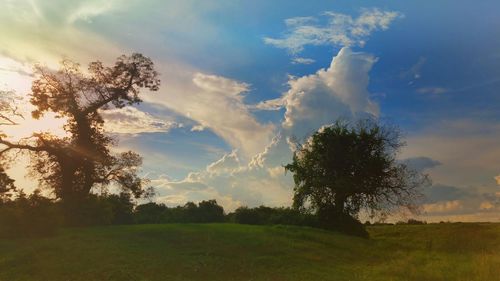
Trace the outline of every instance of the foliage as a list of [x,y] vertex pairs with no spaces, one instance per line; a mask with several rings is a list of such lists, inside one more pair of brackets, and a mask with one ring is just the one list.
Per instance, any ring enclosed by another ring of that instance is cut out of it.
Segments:
[[292,172],[295,184],[294,193],[294,208],[301,210],[310,210],[317,214],[323,227],[342,230],[340,222],[353,223],[347,216],[356,218],[361,209],[370,210],[372,215],[378,212],[387,212],[395,207],[404,206],[414,209],[414,203],[419,194],[418,188],[427,182],[427,177],[409,168],[403,163],[397,160],[396,156],[403,144],[399,131],[395,128],[380,125],[372,120],[364,120],[355,124],[339,121],[330,126],[324,127],[310,137],[306,143],[299,147],[295,153],[291,164],[286,165],[286,170]]

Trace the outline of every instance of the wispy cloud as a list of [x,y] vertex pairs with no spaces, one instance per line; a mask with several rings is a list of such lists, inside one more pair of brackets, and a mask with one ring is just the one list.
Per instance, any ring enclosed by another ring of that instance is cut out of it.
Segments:
[[410,79],[409,83],[410,85],[414,83],[416,83],[414,82],[422,77],[421,72],[423,67],[426,63],[427,62],[427,58],[423,56],[420,56],[417,62],[408,69],[402,72],[401,71],[400,78],[403,79]]
[[167,132],[174,128],[182,127],[182,124],[168,120],[162,120],[153,116],[134,107],[126,107],[119,109],[110,109],[101,111],[101,114],[105,120],[105,129],[109,132],[119,134],[124,134],[135,135],[143,133],[150,133]]
[[315,62],[315,60],[314,59],[298,57],[296,57],[292,59],[292,63],[295,64],[311,64]]
[[374,7],[373,9],[363,9],[358,17],[354,18],[349,15],[333,12],[324,12],[320,18],[314,17],[299,17],[286,19],[285,23],[288,29],[281,38],[264,37],[264,42],[279,48],[287,49],[292,54],[298,54],[308,45],[313,45],[318,46],[323,45],[342,46],[364,46],[369,35],[375,31],[388,29],[390,24],[396,19],[403,16],[401,13],[393,11],[383,11]]
[[69,23],[73,23],[77,21],[82,20],[87,22],[91,22],[93,18],[100,15],[108,12],[112,10],[114,6],[113,0],[107,0],[105,1],[100,0],[96,1],[89,1],[80,3],[75,10],[70,13],[67,19]]
[[441,94],[451,91],[447,88],[441,87],[421,87],[423,88],[418,88],[416,91],[421,94]]
[[[244,101],[244,96],[250,88],[249,84],[221,76],[196,72],[187,74],[183,79],[183,84],[177,89],[170,88],[157,94],[145,97],[146,101],[167,107],[196,122],[198,126],[193,131],[203,128],[209,129],[224,140],[233,148],[238,149],[240,156],[249,158],[261,151],[272,138],[274,131],[274,125],[261,123],[253,115],[249,107]],[[175,85],[175,82],[170,85]]]

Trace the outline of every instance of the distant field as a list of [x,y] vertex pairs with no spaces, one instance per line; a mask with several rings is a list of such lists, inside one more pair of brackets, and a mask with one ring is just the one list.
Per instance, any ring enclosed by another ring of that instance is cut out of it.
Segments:
[[369,228],[371,239],[366,240],[310,228],[279,226],[256,226],[225,224],[174,224],[170,225],[138,225],[101,227],[63,230],[55,237],[39,239],[0,240],[0,280],[200,280],[420,280],[500,280],[500,224],[452,224],[381,226],[373,226]]

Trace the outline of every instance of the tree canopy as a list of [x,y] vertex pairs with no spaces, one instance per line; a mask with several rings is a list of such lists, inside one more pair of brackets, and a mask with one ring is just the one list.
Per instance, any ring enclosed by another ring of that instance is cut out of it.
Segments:
[[50,111],[57,117],[67,119],[64,129],[67,134],[63,137],[54,135],[48,132],[34,134],[31,138],[10,142],[5,135],[0,135],[0,142],[5,148],[0,151],[0,156],[4,156],[10,151],[28,151],[32,158],[30,169],[32,174],[38,178],[41,186],[51,190],[57,198],[69,199],[85,198],[97,184],[104,187],[113,181],[123,189],[138,197],[144,193],[144,181],[136,174],[143,160],[138,154],[130,151],[114,156],[109,149],[116,143],[103,129],[104,120],[99,112],[113,107],[120,108],[141,102],[139,95],[141,88],[157,92],[160,82],[152,61],[143,55],[135,53],[130,56],[120,56],[113,66],[105,66],[99,61],[90,63],[87,72],[83,73],[77,63],[67,60],[62,61],[60,70],[54,71],[42,66],[35,66],[35,79],[32,84],[30,103],[36,107],[32,114],[33,118],[37,119]]
[[415,200],[419,195],[419,187],[427,182],[427,176],[411,169],[396,158],[401,147],[405,145],[397,128],[379,125],[374,120],[364,120],[354,124],[343,121],[339,121],[330,126],[324,127],[314,134],[295,152],[292,163],[285,166],[286,170],[292,172],[295,184],[293,203],[296,209],[315,211],[325,223],[334,223],[335,218],[349,216],[356,218],[362,208],[373,214],[379,212],[390,211],[393,207],[402,206],[412,207]]

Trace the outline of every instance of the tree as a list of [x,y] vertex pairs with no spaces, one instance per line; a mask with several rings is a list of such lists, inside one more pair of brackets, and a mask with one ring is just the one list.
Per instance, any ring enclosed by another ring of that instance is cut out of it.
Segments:
[[374,120],[364,120],[354,124],[343,121],[339,121],[330,126],[324,127],[314,134],[294,153],[293,162],[285,166],[286,170],[292,172],[295,184],[293,203],[295,209],[307,210],[315,212],[325,227],[334,227],[338,224],[349,222],[351,218],[356,218],[361,209],[366,209],[373,215],[380,211],[390,211],[393,207],[402,206],[412,207],[419,194],[418,188],[427,182],[427,176],[410,169],[407,165],[397,160],[396,156],[401,147],[405,145],[397,128],[379,125]]
[[136,198],[143,194],[145,181],[137,176],[137,170],[143,161],[139,155],[131,151],[113,156],[109,148],[116,143],[103,129],[103,120],[99,112],[113,107],[118,108],[142,102],[138,95],[141,88],[157,92],[160,83],[152,61],[140,54],[133,54],[129,56],[120,56],[112,67],[105,67],[100,61],[90,63],[87,74],[82,73],[79,64],[67,60],[63,61],[58,71],[53,71],[41,66],[35,66],[35,79],[32,84],[31,104],[35,106],[32,116],[36,119],[48,112],[54,112],[57,118],[63,118],[67,121],[64,127],[67,135],[63,137],[53,135],[48,132],[35,134],[30,138],[15,142],[7,140],[5,136],[0,136],[0,143],[5,147],[0,153],[2,157],[8,152],[14,150],[29,152],[32,158],[31,171],[39,180],[41,186],[50,189],[59,199],[72,202],[86,198],[93,188],[99,185],[105,187],[112,182],[116,183],[125,191],[131,192]]

